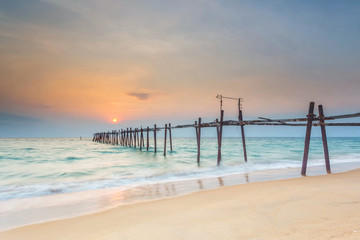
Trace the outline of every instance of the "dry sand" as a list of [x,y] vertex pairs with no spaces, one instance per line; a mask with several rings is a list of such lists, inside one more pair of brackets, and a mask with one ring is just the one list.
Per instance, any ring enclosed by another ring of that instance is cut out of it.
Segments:
[[150,239],[199,239],[203,240],[214,239],[347,239],[360,239],[360,169],[353,171],[322,176],[306,177],[284,180],[246,184],[199,192],[174,198],[139,203],[123,206],[104,212],[79,217],[23,227],[0,233],[0,240],[43,240],[61,239],[72,240],[86,240],[99,239],[103,240]]

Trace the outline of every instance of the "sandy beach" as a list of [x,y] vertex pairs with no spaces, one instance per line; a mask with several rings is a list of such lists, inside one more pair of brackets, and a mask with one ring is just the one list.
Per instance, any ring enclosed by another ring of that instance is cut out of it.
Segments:
[[122,206],[108,211],[74,218],[32,225],[1,232],[0,239],[8,240],[41,239],[100,239],[104,240],[121,239],[360,239],[360,168],[349,172],[320,176],[304,177],[293,179],[245,184],[198,192],[183,196],[172,198],[145,202]]

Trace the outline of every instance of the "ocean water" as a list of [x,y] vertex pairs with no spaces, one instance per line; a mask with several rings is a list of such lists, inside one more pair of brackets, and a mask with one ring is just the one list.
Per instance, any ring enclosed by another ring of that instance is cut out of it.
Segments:
[[[22,138],[0,139],[0,230],[8,229],[13,227],[55,219],[80,215],[110,208],[121,204],[134,202],[145,199],[178,195],[189,192],[191,184],[199,184],[200,189],[206,189],[206,183],[211,185],[211,181],[200,182],[205,179],[217,179],[219,186],[224,185],[222,177],[233,175],[246,174],[264,171],[297,168],[301,167],[304,144],[304,138],[248,138],[247,139],[248,164],[243,161],[242,143],[240,138],[223,138],[222,161],[220,167],[216,166],[217,154],[217,143],[216,138],[203,138],[201,142],[201,165],[197,166],[196,158],[197,154],[196,140],[192,138],[173,138],[173,152],[168,150],[166,158],[163,154],[163,138],[157,138],[158,153],[154,154],[153,141],[150,137],[150,148],[148,152],[132,148],[93,142],[88,138]],[[350,163],[360,164],[360,138],[328,138],[331,165],[339,166]],[[317,167],[325,174],[323,151],[321,138],[312,138],[311,142],[308,167]],[[300,176],[298,168],[295,172]]]

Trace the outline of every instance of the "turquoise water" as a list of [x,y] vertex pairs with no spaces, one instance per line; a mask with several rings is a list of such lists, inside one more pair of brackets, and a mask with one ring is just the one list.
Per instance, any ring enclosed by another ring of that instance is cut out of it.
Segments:
[[[224,138],[223,143],[221,166],[216,167],[217,155],[217,143],[216,138],[203,138],[201,142],[201,166],[197,166],[196,158],[197,154],[196,140],[192,138],[173,138],[173,152],[168,151],[166,157],[163,156],[163,138],[158,139],[158,153],[154,155],[152,138],[150,139],[151,147],[148,152],[137,149],[91,142],[91,139],[59,138],[19,138],[17,139],[0,139],[0,229],[42,221],[48,219],[73,216],[106,208],[117,193],[137,188],[139,192],[142,186],[198,179],[203,179],[275,169],[284,169],[301,167],[304,144],[304,138],[247,138],[248,164],[243,161],[242,143],[240,138]],[[342,164],[354,162],[360,163],[360,138],[329,138],[328,142],[330,153],[331,164]],[[321,138],[312,138],[308,166],[324,166],[323,148]],[[56,215],[56,211],[62,212],[63,209],[52,210],[52,215],[41,210],[56,206],[62,207],[73,204],[81,205],[82,211],[76,212],[72,211],[64,215]],[[111,199],[99,200],[112,190]],[[116,195],[118,200],[126,197]],[[85,204],[83,200],[93,199]],[[38,219],[32,219],[34,215],[38,215]],[[44,216],[38,213],[43,212]]]
[[[132,186],[167,181],[173,181],[197,178],[203,178],[271,169],[278,169],[294,167],[300,167],[303,155],[303,138],[247,138],[248,165],[244,163],[241,142],[241,138],[224,138],[223,143],[221,167],[216,167],[217,153],[217,142],[215,138],[203,138],[201,144],[201,164],[198,168],[196,161],[197,151],[195,138],[174,138],[173,143],[173,152],[167,152],[167,156],[163,157],[163,139],[158,139],[158,153],[154,155],[152,146],[148,152],[137,149],[91,142],[89,138],[82,140],[71,138],[25,138],[23,139],[0,139],[0,200],[19,198],[30,198],[36,196],[65,193],[116,187]],[[360,138],[329,138],[328,143],[330,151],[331,162],[336,163],[360,161]],[[309,159],[309,166],[320,165],[324,164],[321,138],[312,138]]]

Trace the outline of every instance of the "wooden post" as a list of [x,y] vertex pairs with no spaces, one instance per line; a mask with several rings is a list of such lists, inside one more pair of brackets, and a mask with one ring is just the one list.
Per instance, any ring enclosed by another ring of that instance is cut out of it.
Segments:
[[119,132],[119,145],[122,146],[122,131],[124,130],[120,129]]
[[221,152],[222,140],[222,136],[223,122],[224,110],[221,110],[220,123],[220,125],[218,129],[218,153],[217,162],[217,166],[219,166],[221,161]]
[[319,116],[320,120],[319,119],[321,129],[322,139],[324,152],[326,168],[327,173],[331,173],[330,162],[329,158],[329,154],[327,140],[326,130],[324,124],[324,118],[323,107],[324,106],[320,105],[318,107],[319,112]]
[[142,150],[143,144],[142,146],[143,138],[143,130],[141,126],[140,133],[141,131],[140,136],[140,144],[139,148],[140,146],[140,152]]
[[133,133],[134,137],[134,148],[136,148],[137,142],[137,128],[134,129],[134,135]]
[[165,124],[164,132],[165,130],[164,137],[164,156],[166,156],[166,147],[167,133],[167,124]]
[[247,162],[247,157],[246,144],[245,139],[244,126],[242,122],[243,120],[243,116],[241,108],[241,103],[239,98],[238,103],[238,108],[239,114],[238,119],[240,123],[241,132],[242,138],[243,149],[244,157],[244,161]]
[[149,151],[149,127],[147,127],[147,151]]
[[155,154],[157,150],[156,141],[156,123],[154,126],[154,152]]
[[126,141],[127,139],[126,143],[126,147],[127,145],[129,148],[130,144],[130,139],[129,132],[129,128],[127,128]]
[[125,133],[124,129],[120,130],[122,131],[122,134],[121,145],[124,146],[125,137]]
[[139,134],[139,130],[137,127],[136,131],[137,137],[137,143],[140,148],[140,139]]
[[[196,129],[197,145],[197,163],[199,167],[200,165],[200,150],[201,134],[201,118],[199,118],[198,121],[198,127]],[[195,126],[197,124],[196,120],[195,122]]]
[[169,123],[169,133],[170,147],[170,151],[172,151],[172,138],[171,127],[171,123]]
[[131,127],[130,130],[130,146],[131,148],[134,144],[134,137],[135,139],[134,133],[133,135],[134,129],[133,131]]
[[122,145],[125,146],[125,139],[126,135],[126,131],[124,128],[123,133],[123,140]]
[[307,166],[308,156],[310,143],[312,124],[314,116],[313,112],[314,108],[314,102],[310,102],[309,109],[307,117],[307,126],[305,139],[304,152],[302,166],[301,175],[306,176],[306,172]]
[[141,133],[140,144],[142,147],[143,149],[145,145],[144,142],[144,138],[143,129],[141,126]]

